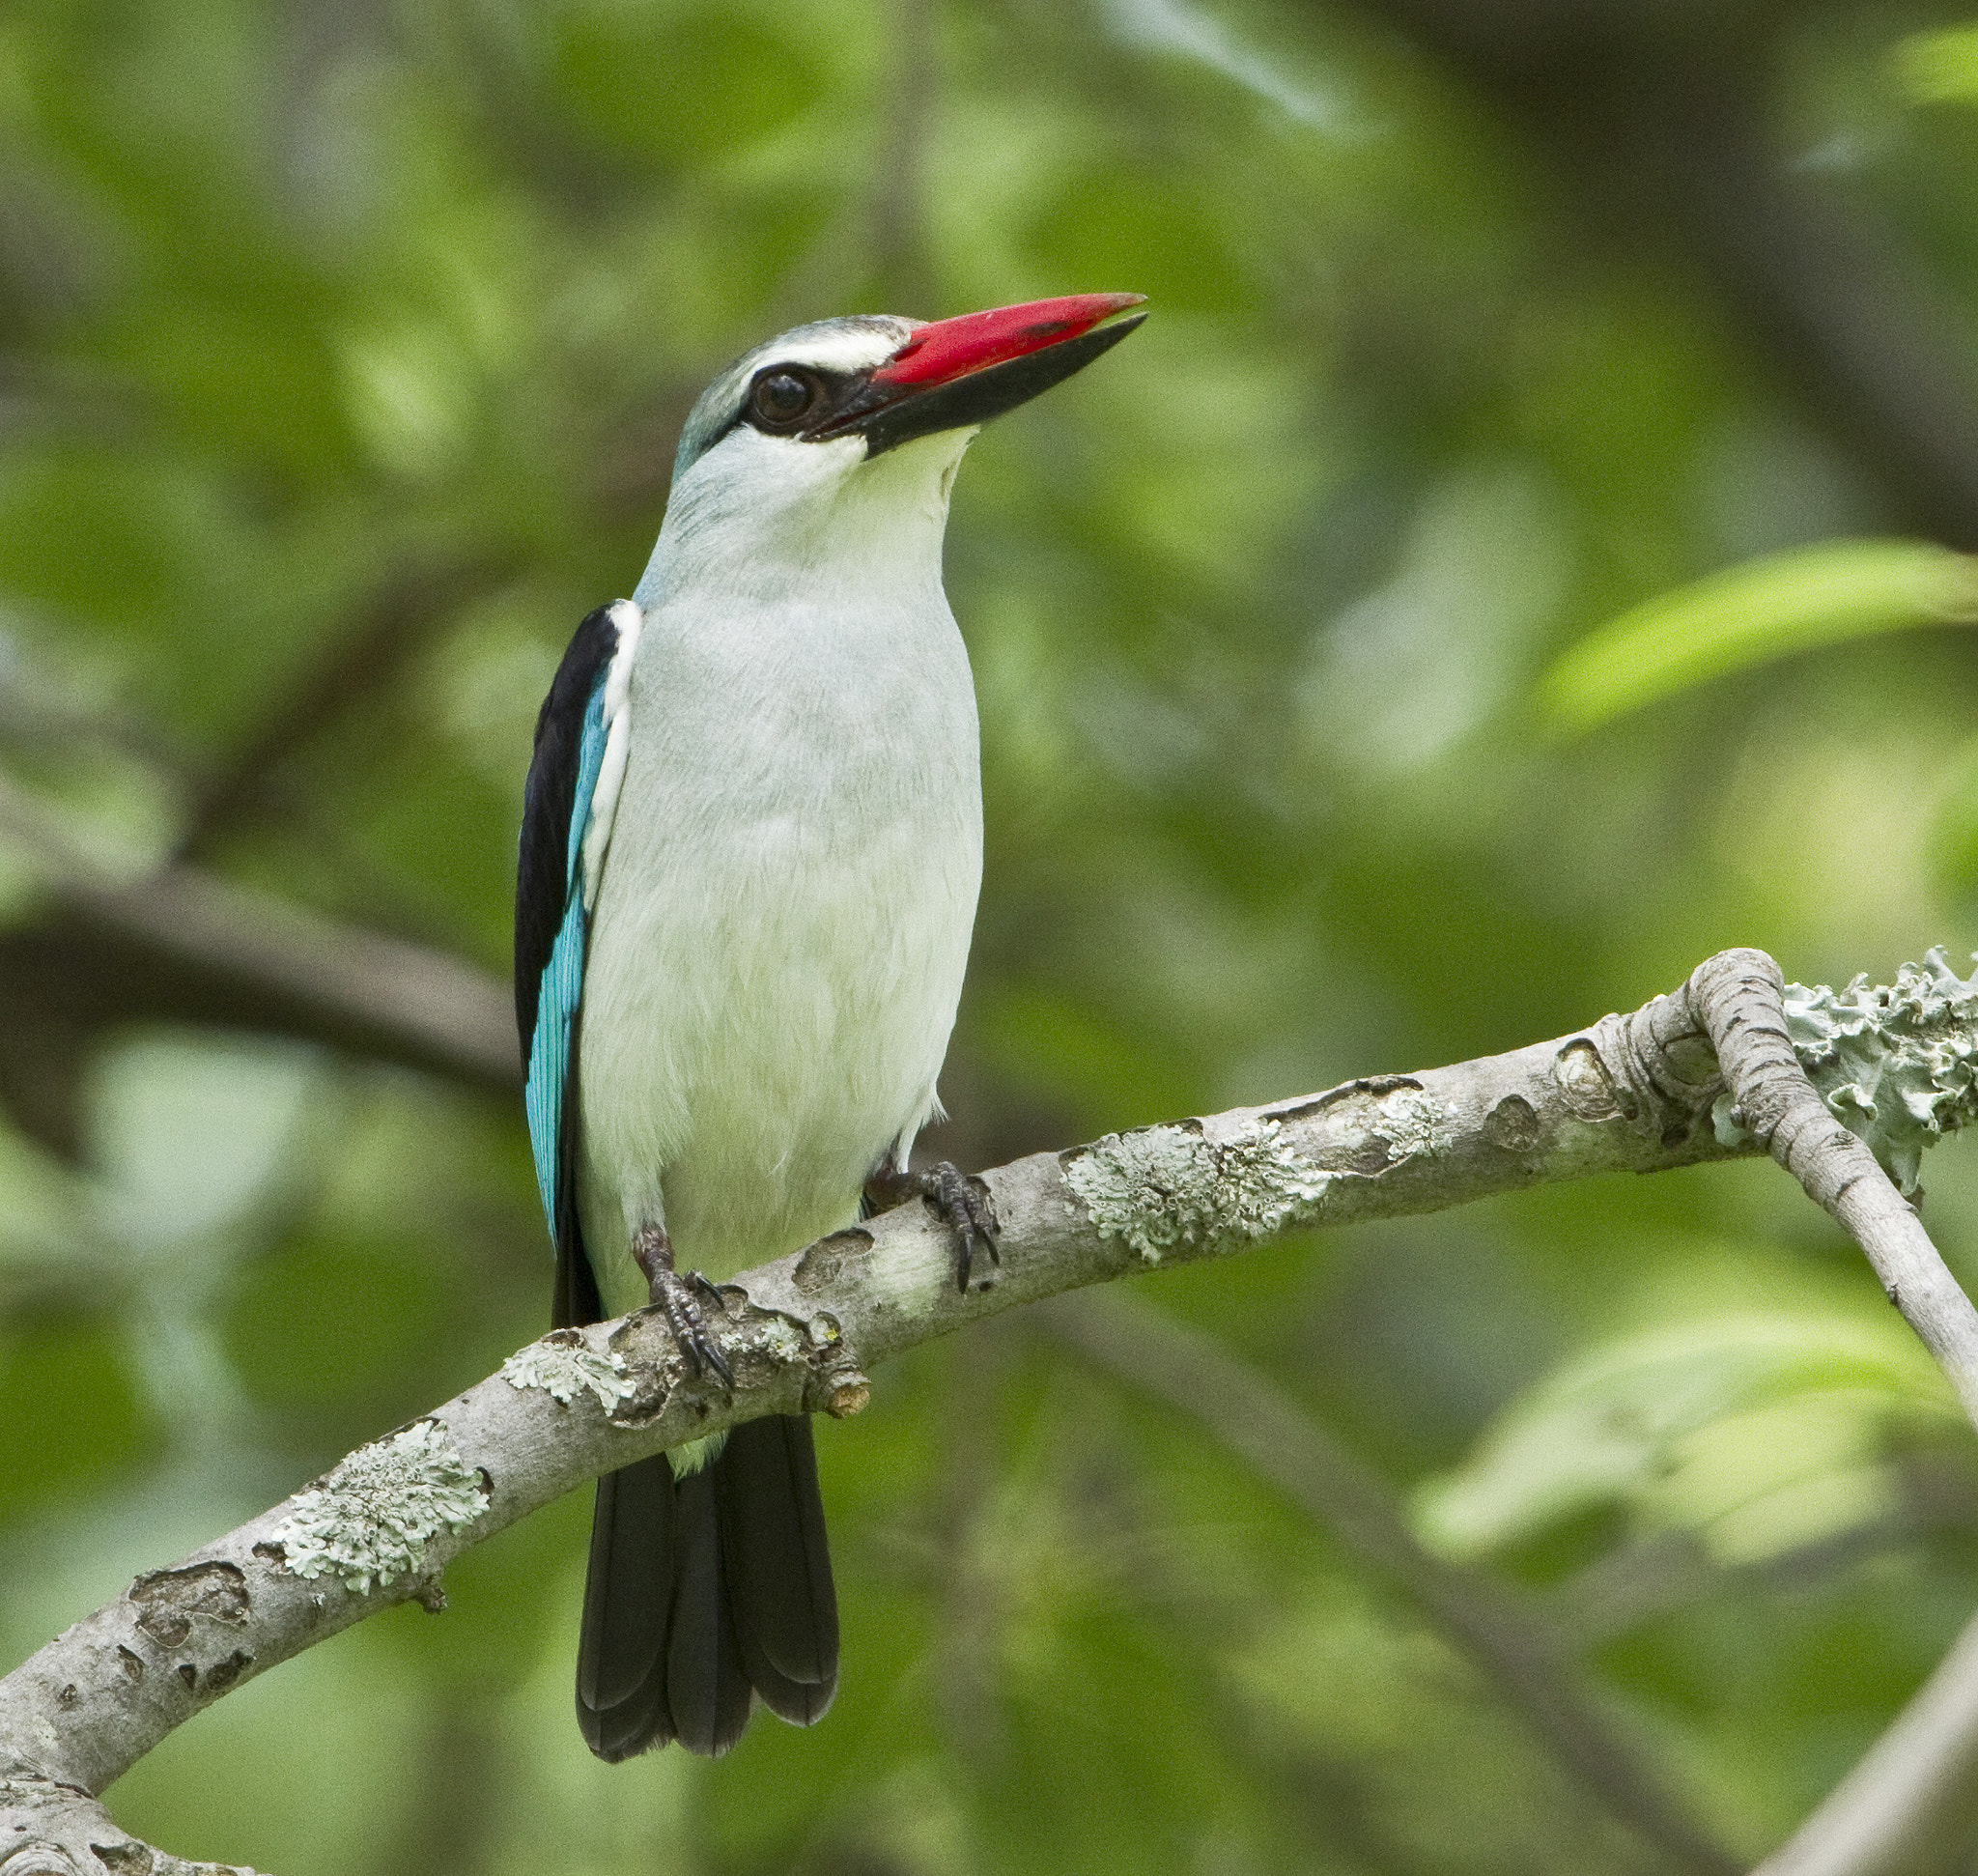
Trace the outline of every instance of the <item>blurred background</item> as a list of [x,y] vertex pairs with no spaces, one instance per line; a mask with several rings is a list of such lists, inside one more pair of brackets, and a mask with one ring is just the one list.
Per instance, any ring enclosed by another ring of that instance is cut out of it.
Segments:
[[[1930,0],[28,0],[0,19],[0,1657],[13,1663],[82,1612],[488,1371],[546,1324],[550,1275],[504,1009],[514,842],[535,708],[577,618],[635,583],[660,518],[678,421],[715,368],[783,326],[853,309],[937,316],[1067,291],[1141,290],[1153,317],[1117,355],[984,434],[958,483],[947,561],[982,704],[989,852],[975,952],[930,1149],[975,1167],[1121,1127],[1521,1045],[1639,1004],[1724,944],[1763,945],[1809,983],[1978,945],[1978,661],[1958,629],[1910,630],[1761,662],[1571,735],[1533,701],[1548,663],[1606,618],[1716,569],[1827,539],[1894,536],[1978,550],[1978,26]],[[1768,1163],[1577,1186],[1280,1246],[1120,1292],[1157,1319],[1033,1312],[888,1368],[863,1417],[819,1433],[845,1619],[843,1691],[813,1732],[760,1720],[729,1759],[593,1763],[570,1714],[587,1493],[481,1547],[450,1573],[447,1614],[390,1613],[261,1679],[182,1730],[110,1794],[123,1825],[174,1850],[298,1876],[813,1872],[1538,1872],[1725,1870],[1774,1844],[1886,1725],[1978,1604],[1978,1462],[1947,1393],[1839,1236]],[[1978,1170],[1953,1146],[1925,1167],[1929,1218],[1955,1265],[1978,1278]],[[1265,1425],[1295,1489],[1242,1457]]]

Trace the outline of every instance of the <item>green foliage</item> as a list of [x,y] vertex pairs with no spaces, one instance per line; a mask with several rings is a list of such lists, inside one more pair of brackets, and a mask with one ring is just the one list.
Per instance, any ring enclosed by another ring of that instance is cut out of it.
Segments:
[[[1978,946],[1978,683],[1966,634],[1890,630],[1973,612],[1970,562],[1920,542],[1873,454],[1794,401],[1687,256],[1583,220],[1545,153],[1401,38],[1286,1],[440,0],[391,8],[55,0],[0,15],[0,769],[107,864],[139,869],[178,850],[243,884],[505,970],[515,829],[535,708],[575,620],[638,579],[686,406],[721,362],[784,325],[841,310],[938,314],[1093,288],[1152,294],[1148,326],[1101,366],[986,433],[958,481],[947,564],[982,702],[989,860],[938,1149],[968,1164],[1535,1040],[1671,986],[1718,945],[1762,944],[1809,983]],[[1016,1322],[885,1370],[860,1421],[819,1430],[845,1612],[844,1690],[813,1731],[759,1720],[726,1762],[593,1763],[569,1713],[585,1504],[561,1503],[462,1561],[441,1620],[408,1609],[311,1652],[187,1725],[110,1794],[121,1822],[173,1849],[300,1876],[845,1872],[1645,1872],[1673,1866],[1610,1816],[1442,1634],[1188,1418],[1151,1408]],[[1380,1469],[1449,1549],[1532,1589],[1693,1806],[1741,1858],[1774,1841],[1892,1716],[1978,1602],[1978,1464],[1869,1274],[1769,1164],[1563,1189],[1151,1278],[1152,1297],[1259,1367]],[[0,1641],[7,1659],[485,1373],[545,1324],[550,1267],[518,1104],[240,1034],[134,1026],[88,1050],[77,1165],[0,1130]],[[1794,5],[1774,11],[1794,175],[1829,176],[1903,231],[1968,320],[1978,273],[1968,32]],[[1978,1180],[1951,1147],[1930,1166],[1930,1221],[1970,1275]],[[4,918],[40,910],[31,862],[0,839]]]
[[15,1320],[0,1351],[0,1422],[15,1431],[0,1451],[0,1513],[11,1521],[32,1513],[40,1500],[71,1498],[113,1490],[130,1470],[156,1457],[161,1430],[142,1399],[115,1321],[24,1316]]
[[1922,541],[1854,541],[1805,548],[1723,573],[1647,602],[1608,623],[1575,645],[1547,671],[1540,685],[1541,702],[1565,725],[1583,728],[1693,684],[1800,650],[1898,628],[1978,620],[1978,571],[1969,557]]
[[1891,50],[1890,65],[1897,82],[1917,100],[1927,103],[1968,103],[1978,99],[1978,30],[1964,25],[1915,33],[1898,43]]
[[1893,1515],[1901,1494],[1884,1458],[1893,1430],[1920,1415],[1954,1420],[1955,1407],[1927,1356],[1895,1318],[1832,1309],[1821,1315],[1775,1313],[1692,1318],[1671,1327],[1635,1331],[1593,1347],[1553,1370],[1501,1414],[1460,1469],[1427,1484],[1417,1497],[1424,1528],[1443,1549],[1471,1556],[1527,1542],[1577,1516],[1610,1505],[1625,1506],[1639,1526],[1688,1529],[1726,1564],[1768,1559]]

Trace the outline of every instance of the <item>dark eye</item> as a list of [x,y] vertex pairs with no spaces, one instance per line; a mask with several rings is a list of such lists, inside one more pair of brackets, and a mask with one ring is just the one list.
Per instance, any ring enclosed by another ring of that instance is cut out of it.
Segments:
[[774,430],[787,430],[801,422],[821,400],[822,386],[812,375],[788,368],[771,368],[756,381],[750,396],[750,415],[759,426]]

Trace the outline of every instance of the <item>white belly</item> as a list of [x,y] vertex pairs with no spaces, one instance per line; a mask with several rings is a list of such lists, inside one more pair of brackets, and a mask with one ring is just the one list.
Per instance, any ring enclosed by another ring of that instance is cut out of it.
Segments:
[[593,918],[579,1031],[579,1198],[588,1250],[613,1311],[645,1301],[629,1255],[630,1235],[646,1221],[665,1224],[680,1266],[721,1277],[848,1223],[874,1163],[928,1119],[963,978],[981,866],[976,718],[965,653],[943,606],[944,636],[901,660],[899,636],[868,620],[823,622],[806,634],[778,619],[771,657],[745,622],[716,633],[659,611],[647,621],[633,677],[631,755]]

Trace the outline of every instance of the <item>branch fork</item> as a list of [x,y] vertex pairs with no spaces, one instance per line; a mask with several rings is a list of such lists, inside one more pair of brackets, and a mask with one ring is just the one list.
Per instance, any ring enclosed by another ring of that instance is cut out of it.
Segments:
[[[1350,1082],[1314,1095],[1114,1135],[1062,1152],[1034,1154],[982,1175],[1002,1225],[1003,1277],[993,1289],[957,1289],[951,1233],[912,1202],[727,1282],[706,1330],[733,1375],[732,1387],[692,1371],[659,1310],[541,1337],[466,1393],[357,1453],[299,1493],[165,1571],[152,1572],[0,1681],[0,1876],[229,1876],[219,1865],[188,1865],[123,1836],[93,1797],[177,1725],[238,1684],[375,1611],[409,1600],[439,1605],[438,1575],[455,1555],[596,1475],[746,1419],[775,1412],[857,1413],[870,1398],[867,1371],[890,1355],[1000,1312],[1164,1264],[1226,1255],[1290,1231],[1445,1208],[1488,1194],[1611,1170],[1655,1171],[1767,1151],[1850,1230],[1978,1422],[1978,1316],[1942,1265],[1909,1204],[1829,1104],[1864,1102],[1861,1058],[1882,1004],[1851,985],[1846,1012],[1853,1081],[1823,1089],[1807,1072],[1835,1079],[1837,1053],[1817,1039],[1795,1041],[1779,968],[1762,952],[1734,950],[1708,960],[1680,991],[1556,1040],[1450,1067]],[[1915,1096],[1937,1133],[1961,1120],[1978,1037],[1959,1034],[1957,1048],[1909,1046],[1905,1074],[1956,1059],[1964,1082]],[[1978,993],[1952,978],[1961,998],[1908,997],[1933,1021],[1978,1011]]]

